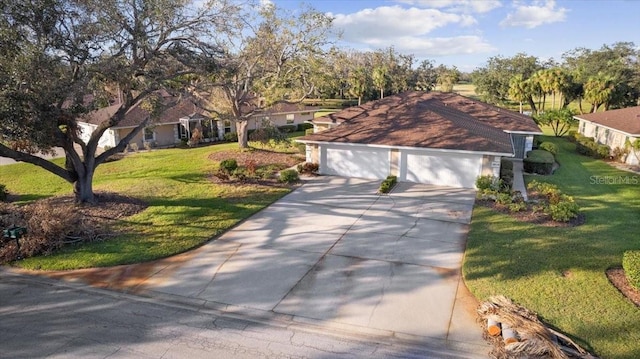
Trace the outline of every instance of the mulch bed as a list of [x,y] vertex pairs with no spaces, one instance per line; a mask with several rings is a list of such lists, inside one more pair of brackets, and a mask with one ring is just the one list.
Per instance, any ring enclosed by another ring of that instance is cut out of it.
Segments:
[[633,302],[636,306],[640,307],[640,291],[634,287],[629,283],[625,274],[624,269],[620,268],[613,268],[606,271],[607,277],[612,284],[625,296]]
[[[235,150],[221,151],[215,152],[209,155],[209,159],[215,162],[219,162],[228,159],[235,159],[240,167],[247,167],[251,166],[258,168],[270,166],[277,171],[292,167],[305,161],[304,156],[298,153],[285,153],[259,149],[252,149],[245,151]],[[223,174],[215,173],[210,176],[211,182],[226,184],[255,184],[269,186],[289,187],[289,185],[278,181],[275,171],[270,177],[266,178],[248,176],[242,179],[232,178]]]
[[277,164],[281,164],[286,168],[294,166],[304,161],[304,157],[299,154],[284,153],[265,150],[254,149],[247,151],[231,150],[214,152],[208,156],[210,160],[218,162],[227,159],[235,159],[239,166],[245,166],[248,162],[253,161],[255,162],[257,166],[264,166]]
[[511,212],[507,206],[502,205],[490,200],[482,200],[478,199],[476,203],[481,206],[490,208],[501,213],[506,214],[519,221],[529,223],[535,224],[547,227],[575,227],[584,224],[585,220],[584,214],[579,214],[578,217],[574,218],[567,222],[560,222],[552,220],[550,216],[540,212],[534,212],[530,209],[518,212]]

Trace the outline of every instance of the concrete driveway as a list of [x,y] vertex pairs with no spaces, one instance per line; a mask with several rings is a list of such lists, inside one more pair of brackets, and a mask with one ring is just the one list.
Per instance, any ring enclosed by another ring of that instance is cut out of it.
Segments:
[[216,304],[237,310],[264,311],[285,315],[293,320],[370,334],[380,334],[420,341],[433,341],[464,352],[486,353],[480,327],[475,322],[474,310],[477,304],[462,284],[460,270],[475,193],[469,190],[404,183],[399,184],[390,195],[375,195],[380,182],[336,177],[317,177],[309,180],[301,187],[197,251],[188,262],[176,268],[162,270],[150,278],[144,285],[150,294],[163,294]]

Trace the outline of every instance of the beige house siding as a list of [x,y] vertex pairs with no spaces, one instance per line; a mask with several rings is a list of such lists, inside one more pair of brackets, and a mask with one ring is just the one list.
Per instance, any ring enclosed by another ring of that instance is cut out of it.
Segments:
[[[579,119],[579,132],[586,137],[594,138],[596,142],[607,145],[612,149],[617,148],[624,148],[628,140],[632,142],[638,139],[623,132],[622,132],[587,121]],[[639,162],[640,153],[636,156],[632,153],[630,153],[626,158],[625,163],[632,165],[640,164]]]
[[400,176],[400,165],[401,155],[399,150],[397,149],[392,149],[390,152],[390,175],[396,176]]

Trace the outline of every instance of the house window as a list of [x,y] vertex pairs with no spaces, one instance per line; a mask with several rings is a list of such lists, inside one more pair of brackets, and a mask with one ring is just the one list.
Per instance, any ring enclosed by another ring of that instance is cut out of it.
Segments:
[[595,126],[594,133],[594,138],[597,142],[598,141],[598,137],[599,127],[597,126]]
[[295,115],[293,114],[287,114],[286,117],[286,124],[292,124],[294,123]]
[[155,140],[155,133],[153,129],[148,127],[144,129],[144,141],[146,142],[150,142]]
[[225,120],[224,123],[224,133],[230,133],[231,131],[231,121],[227,120]]
[[581,121],[580,124],[579,132],[584,135],[585,131],[585,122],[583,121]]
[[605,129],[604,136],[604,143],[607,144],[609,143],[609,129]]

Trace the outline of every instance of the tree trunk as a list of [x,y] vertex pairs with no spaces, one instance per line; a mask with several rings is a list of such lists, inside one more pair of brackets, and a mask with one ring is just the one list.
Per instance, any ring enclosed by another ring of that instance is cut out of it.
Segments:
[[362,98],[360,95],[358,98],[358,106],[362,105],[361,104],[361,100]]
[[519,103],[519,113],[522,114],[523,112],[523,104],[521,100]]
[[241,121],[237,121],[236,123],[236,127],[238,139],[238,144],[241,149],[245,149],[249,147],[248,144],[248,122],[247,120],[243,120]]
[[380,91],[380,99],[383,99],[384,97],[384,88],[381,88]]
[[536,115],[537,113],[537,108],[532,96],[528,96],[527,100],[531,108],[532,114],[532,115]]
[[77,180],[73,184],[74,189],[75,199],[77,203],[92,203],[92,204],[96,202],[92,186],[92,182],[95,168],[87,168],[84,174],[78,175]]

